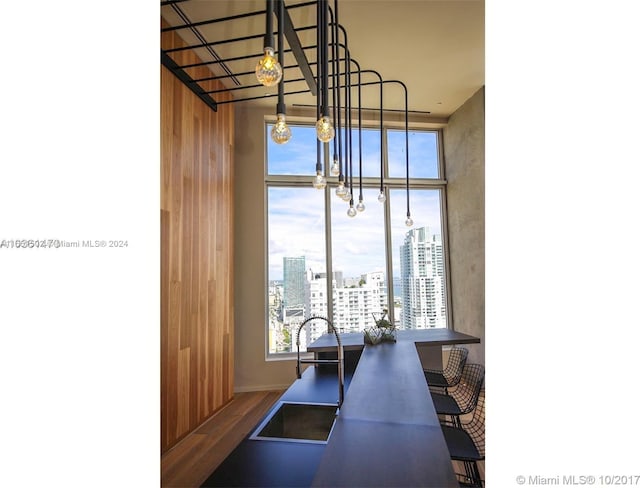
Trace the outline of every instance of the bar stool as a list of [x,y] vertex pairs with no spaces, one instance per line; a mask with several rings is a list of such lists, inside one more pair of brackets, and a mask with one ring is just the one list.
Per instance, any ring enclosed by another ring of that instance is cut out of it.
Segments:
[[448,393],[448,388],[455,386],[459,383],[463,369],[466,363],[468,355],[468,349],[461,347],[453,346],[450,351],[446,366],[443,370],[433,369],[423,369],[426,380],[430,389],[444,390],[445,395]]
[[450,454],[452,460],[459,461],[463,463],[465,470],[465,474],[455,473],[461,486],[482,487],[482,481],[477,462],[485,459],[485,393],[483,388],[479,394],[476,407],[473,412],[473,416],[470,421],[462,423],[461,426],[455,426],[449,423],[441,426]]
[[451,388],[447,394],[436,393],[432,392],[431,395],[436,412],[439,415],[450,416],[452,423],[456,426],[461,427],[459,416],[465,414],[472,412],[476,406],[478,399],[484,380],[484,365],[468,363],[464,366],[460,381],[456,386]]

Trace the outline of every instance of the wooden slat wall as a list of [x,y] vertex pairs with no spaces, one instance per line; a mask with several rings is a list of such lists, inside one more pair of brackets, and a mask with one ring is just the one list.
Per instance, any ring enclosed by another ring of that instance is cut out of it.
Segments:
[[[165,452],[231,400],[233,395],[233,185],[233,110],[231,104],[221,105],[216,113],[210,109],[167,69],[161,66],[161,341],[161,449]],[[163,33],[162,46],[166,48],[183,45],[176,33]],[[174,57],[179,64],[200,62],[190,51]],[[204,68],[195,68],[188,73],[193,77],[211,76],[211,72]],[[210,82],[211,90],[222,87],[216,82]],[[216,100],[228,100],[228,96],[217,96]]]

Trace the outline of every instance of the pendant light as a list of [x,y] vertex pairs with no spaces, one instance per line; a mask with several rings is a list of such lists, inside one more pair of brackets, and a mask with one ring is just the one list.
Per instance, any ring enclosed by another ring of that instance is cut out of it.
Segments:
[[[291,139],[292,135],[291,131],[286,122],[286,106],[284,102],[284,82],[280,82],[278,86],[278,101],[276,111],[277,120],[271,131],[271,139],[277,144],[285,144]],[[284,64],[284,30],[283,26],[284,12],[284,0],[278,0],[279,23],[278,28],[278,56],[280,64]]]
[[[348,143],[347,145],[348,155],[347,159],[349,163],[349,193],[346,199],[349,203],[349,207],[346,214],[350,217],[355,217],[358,213],[357,211],[353,206],[353,134],[351,125],[352,121],[351,116],[351,56],[348,49],[345,49],[347,53],[346,56],[346,68],[347,82],[345,87],[347,95],[345,100],[346,104],[345,116],[346,120],[347,136]],[[345,36],[345,48],[347,45],[347,40]]]
[[350,105],[348,88],[349,64],[349,59],[346,41],[345,44],[345,80],[344,84],[345,94],[345,101],[344,112],[345,116],[344,123],[344,136],[345,176],[345,192],[342,197],[343,201],[348,202],[352,199],[352,181],[350,178],[352,168],[351,167],[349,154],[350,140],[350,118],[349,107]]
[[[339,123],[336,102],[339,91],[339,83],[337,74],[339,71],[339,58],[338,54],[339,50],[338,46],[337,23],[334,19],[333,12],[330,8],[329,10],[331,17],[331,35],[332,57],[332,100],[333,120],[337,123]],[[339,162],[337,146],[338,137],[333,137],[333,154],[332,165],[330,169],[330,174],[333,176],[339,176],[341,173],[341,166]],[[338,134],[340,130],[340,128],[338,124]],[[336,10],[337,8],[337,0],[335,0],[336,4]]]
[[412,227],[414,223],[411,217],[410,209],[409,188],[409,152],[408,129],[408,92],[407,88],[405,84],[401,82],[398,82],[403,86],[405,95],[405,142],[406,164],[406,202],[407,210],[405,224],[408,227]]
[[[322,169],[321,157],[322,153],[321,143],[320,139],[316,139],[316,175],[314,178],[312,183],[314,188],[321,190],[326,187],[326,179],[323,174]],[[322,42],[322,33],[320,28],[316,28],[316,33],[318,70],[317,71],[316,81],[319,88],[322,89],[322,82],[323,82],[321,73],[322,59],[322,54],[321,50]],[[320,92],[316,98],[316,116],[318,120],[320,117],[321,109]],[[320,21],[321,15],[320,11],[321,7],[318,1],[316,12],[317,12],[318,21]]]
[[[258,82],[265,86],[269,87],[274,86],[280,82],[283,76],[282,61],[278,62],[274,56],[274,47],[273,24],[272,18],[273,12],[273,4],[274,0],[266,0],[266,32],[264,40],[264,55],[256,65],[255,71]],[[280,24],[278,28],[279,34],[282,29]]]
[[335,132],[329,116],[328,93],[328,4],[327,0],[319,0],[320,8],[318,19],[318,28],[321,29],[321,39],[322,43],[320,48],[322,55],[320,64],[322,80],[322,112],[321,116],[316,123],[316,132],[318,139],[322,142],[329,142],[334,138]]
[[363,201],[362,180],[362,125],[361,102],[361,73],[360,66],[356,63],[355,63],[358,69],[358,132],[359,136],[358,141],[359,145],[358,149],[359,153],[359,200],[356,206],[356,210],[359,212],[363,212],[365,209],[365,205]]
[[337,145],[334,141],[334,147],[337,146],[338,178],[338,184],[336,188],[335,193],[338,198],[342,199],[346,193],[343,170],[342,143],[342,137],[343,135],[341,121],[341,104],[340,81],[340,62],[338,54],[339,50],[339,37],[338,28],[339,24],[338,11],[338,0],[335,0],[334,9],[335,7],[335,18],[333,24],[332,34],[333,38],[333,76],[334,98],[334,107],[335,119],[337,130],[334,140],[337,139]]
[[349,170],[349,192],[345,200],[349,202],[349,207],[346,214],[350,217],[354,217],[358,214],[354,207],[353,196],[353,171],[352,158],[353,154],[352,139],[352,119],[351,114],[352,110],[351,93],[351,74],[350,63],[351,65],[350,53],[348,49],[348,42],[345,34],[346,68],[346,77],[345,90],[346,94],[345,101],[346,108],[345,113],[345,122],[347,133],[347,143],[346,147],[347,151],[347,158]]
[[316,131],[318,139],[323,142],[328,142],[332,140],[335,135],[335,131],[328,115],[323,115],[316,123]]
[[[341,198],[346,202],[350,204],[350,209],[352,206],[352,170],[351,159],[352,153],[350,153],[351,145],[351,124],[350,77],[350,55],[348,47],[348,41],[346,31],[341,28],[344,38],[345,64],[344,73],[345,77],[343,86],[345,90],[344,99],[344,148],[345,162],[344,166],[345,172],[345,191]],[[350,216],[351,212],[347,211]]]
[[317,156],[316,171],[316,175],[313,181],[313,187],[319,190],[325,189],[327,183],[322,171],[321,154],[321,144],[319,140],[317,142]]
[[383,127],[383,81],[381,76],[378,72],[371,70],[374,74],[378,75],[379,80],[380,92],[380,192],[377,198],[380,203],[384,204],[386,200],[386,196],[384,191],[383,182],[383,140],[384,136]]

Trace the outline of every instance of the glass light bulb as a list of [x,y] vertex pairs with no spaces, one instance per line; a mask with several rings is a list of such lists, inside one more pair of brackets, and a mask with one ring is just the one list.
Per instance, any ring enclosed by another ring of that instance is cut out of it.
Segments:
[[322,142],[328,142],[332,140],[335,134],[335,131],[328,116],[323,116],[317,121],[316,126],[316,131],[318,139]]
[[335,192],[336,196],[342,198],[346,192],[345,185],[344,187],[344,182],[339,182]]
[[349,202],[351,199],[351,194],[349,190],[345,188],[345,194],[341,197],[345,202]]
[[337,158],[334,157],[332,165],[330,169],[330,174],[333,176],[339,176],[340,169],[339,167]]
[[286,118],[284,114],[277,114],[277,121],[274,125],[271,130],[271,137],[274,142],[278,144],[285,144],[291,139],[292,135],[291,130],[286,123]]
[[413,226],[414,223],[411,217],[409,216],[408,216],[405,222],[406,226],[409,227]]
[[383,191],[381,191],[378,196],[377,198],[380,203],[384,203],[386,199],[386,197]]
[[350,206],[347,212],[347,214],[349,217],[353,217],[356,216],[357,213],[355,208],[352,206]]
[[365,210],[365,206],[362,200],[359,200],[358,204],[356,205],[356,209],[358,212],[362,212]]
[[255,71],[257,79],[262,85],[270,87],[276,85],[281,81],[283,72],[279,63],[274,56],[274,49],[271,47],[264,47],[264,55],[260,60],[256,66]]
[[313,181],[313,187],[320,190],[325,188],[326,186],[326,179],[319,170],[318,172],[317,170],[317,174]]

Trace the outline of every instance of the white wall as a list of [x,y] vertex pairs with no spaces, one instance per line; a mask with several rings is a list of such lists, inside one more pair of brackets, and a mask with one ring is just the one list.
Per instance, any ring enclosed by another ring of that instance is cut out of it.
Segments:
[[266,261],[267,257],[264,242],[265,231],[264,178],[264,156],[265,152],[264,129],[264,116],[273,112],[238,104],[236,108],[235,125],[236,142],[235,151],[235,246],[235,391],[244,391],[286,388],[295,380],[295,361],[265,361]]

